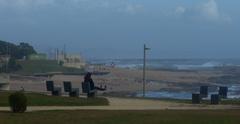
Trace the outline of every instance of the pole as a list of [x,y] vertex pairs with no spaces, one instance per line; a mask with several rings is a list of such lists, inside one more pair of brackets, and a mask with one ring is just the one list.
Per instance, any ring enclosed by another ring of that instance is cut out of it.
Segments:
[[145,97],[145,93],[146,81],[146,51],[151,49],[149,48],[148,47],[147,49],[146,44],[144,44],[144,51],[143,55],[144,53],[143,58],[143,97]]
[[145,73],[146,69],[146,46],[144,43],[144,50],[143,63],[143,97],[145,97],[145,86],[146,80],[145,75],[146,77],[146,71]]
[[67,55],[66,48],[66,44],[64,44],[64,60],[65,60]]
[[8,73],[9,67],[8,69],[9,63],[9,58],[10,60],[9,56],[10,58],[9,52],[10,54],[9,50],[10,52],[9,47],[9,43],[7,43],[7,51],[6,58],[7,56],[6,69],[6,73]]

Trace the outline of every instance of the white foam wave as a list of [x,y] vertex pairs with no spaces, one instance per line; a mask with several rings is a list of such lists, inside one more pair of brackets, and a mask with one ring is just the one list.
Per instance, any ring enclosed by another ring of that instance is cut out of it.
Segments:
[[116,67],[123,68],[128,68],[132,69],[142,67],[142,64],[123,64],[119,65],[116,65]]
[[207,68],[220,67],[224,65],[218,62],[206,62],[206,63],[199,65],[174,65],[177,69],[181,70],[194,69]]

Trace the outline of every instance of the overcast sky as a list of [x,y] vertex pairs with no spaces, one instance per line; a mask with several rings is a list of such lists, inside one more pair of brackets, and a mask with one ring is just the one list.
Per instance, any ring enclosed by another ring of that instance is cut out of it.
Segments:
[[240,58],[240,12],[240,0],[0,0],[0,39],[17,43],[23,41],[33,44],[37,50],[47,52],[52,49],[57,48],[62,48],[66,44],[67,51],[73,53],[80,53],[88,58],[138,58],[142,56],[142,49],[144,42],[153,49],[149,53],[150,58]]

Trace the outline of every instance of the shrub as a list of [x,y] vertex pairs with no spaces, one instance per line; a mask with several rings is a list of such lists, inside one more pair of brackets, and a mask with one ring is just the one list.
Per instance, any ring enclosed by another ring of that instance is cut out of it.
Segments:
[[16,92],[12,94],[9,96],[9,104],[12,112],[17,113],[22,113],[26,111],[27,105],[27,98],[23,92]]

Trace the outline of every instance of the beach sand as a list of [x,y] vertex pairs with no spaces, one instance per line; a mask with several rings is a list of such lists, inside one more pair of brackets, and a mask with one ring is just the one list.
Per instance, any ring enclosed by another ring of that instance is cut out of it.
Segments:
[[[82,107],[29,107],[29,111],[50,110],[163,110],[167,109],[182,110],[190,110],[209,109],[213,110],[218,109],[239,109],[239,106],[229,105],[219,105],[215,106],[209,105],[196,105],[180,103],[169,102],[165,101],[148,99],[143,99],[120,97],[116,96],[128,96],[137,92],[142,92],[142,71],[140,70],[125,69],[119,68],[107,68],[103,70],[110,72],[109,74],[100,76],[94,75],[92,77],[95,82],[97,86],[103,85],[107,85],[107,91],[102,92],[98,92],[98,96],[104,93],[104,96],[110,101],[110,106]],[[149,91],[157,91],[165,89],[176,91],[185,91],[194,87],[200,87],[197,85],[214,85],[208,79],[214,77],[219,77],[225,74],[220,71],[213,70],[205,71],[177,71],[155,70],[148,70],[146,74],[147,74],[147,82],[146,89]],[[59,86],[63,87],[63,81],[71,81],[74,88],[81,88],[81,84],[84,76],[62,75],[56,75],[52,77],[48,78],[44,77],[28,77],[13,75],[12,74],[10,82],[10,90],[21,90],[22,88],[26,91],[45,93],[50,93],[46,91],[46,87],[45,80],[52,80],[55,82],[55,86]],[[4,107],[0,110],[8,110],[9,108]],[[62,93],[66,95],[68,93]]]
[[[146,89],[150,91],[156,91],[164,89],[172,90],[176,91],[181,90],[190,90],[199,85],[211,84],[208,79],[212,77],[218,77],[224,75],[220,72],[211,70],[212,71],[177,71],[155,70],[148,70],[146,73],[147,81],[146,85]],[[127,69],[119,68],[115,68],[105,67],[104,70],[110,72],[109,74],[100,76],[98,75],[93,75],[92,77],[95,82],[96,86],[107,86],[107,90],[103,93],[119,93],[125,94],[125,93],[129,94],[142,91],[142,70]],[[46,88],[45,83],[46,80],[53,80],[56,86],[63,86],[62,81],[72,81],[73,87],[81,89],[81,83],[83,80],[83,76],[79,75],[56,75],[52,77],[48,78],[42,77],[32,77],[26,76],[28,77],[13,75],[10,81],[10,90],[21,90],[23,87],[25,91],[40,92],[46,92]],[[101,94],[102,92],[98,92]]]

